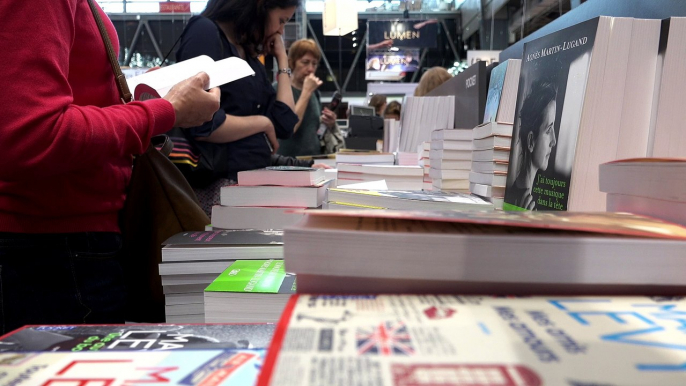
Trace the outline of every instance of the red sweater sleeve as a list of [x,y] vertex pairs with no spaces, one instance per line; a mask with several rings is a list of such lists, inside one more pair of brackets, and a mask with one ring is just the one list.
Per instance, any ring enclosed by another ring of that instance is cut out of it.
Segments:
[[[0,163],[0,181],[11,181],[57,175],[80,169],[85,165],[107,164],[128,154],[139,154],[146,148],[152,135],[169,131],[175,120],[173,108],[169,102],[161,99],[124,105],[120,103],[112,72],[100,34],[86,0],[7,0],[0,2],[0,15],[9,15],[0,26],[0,49],[7,57],[0,64],[0,115],[2,122],[0,141],[0,152],[5,162]],[[116,33],[109,19],[101,12],[113,44],[118,48]]]

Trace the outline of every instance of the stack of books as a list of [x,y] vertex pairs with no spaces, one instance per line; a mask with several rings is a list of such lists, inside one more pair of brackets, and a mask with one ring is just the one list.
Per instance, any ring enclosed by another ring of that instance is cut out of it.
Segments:
[[423,187],[423,168],[416,164],[415,158],[415,165],[406,166],[400,165],[359,164],[350,164],[344,163],[338,164],[337,183],[341,185],[353,184],[374,181],[385,180],[388,189],[393,190],[417,190],[421,191]]
[[221,188],[220,205],[213,206],[211,219],[213,227],[224,229],[281,229],[298,221],[301,215],[285,212],[291,208],[316,208],[321,206],[324,199],[327,187],[331,181],[327,179],[326,172],[322,169],[292,166],[277,166],[255,170],[238,172],[238,185],[226,186]]
[[291,294],[295,294],[295,275],[285,272],[283,259],[271,259],[269,260],[238,260],[221,273],[204,291],[205,319],[208,323],[260,323],[277,322]]
[[620,160],[600,165],[600,191],[607,193],[607,210],[612,211],[629,212],[653,217],[686,225],[686,159],[644,158]]
[[433,190],[433,186],[430,174],[431,163],[430,162],[430,149],[431,141],[426,141],[421,143],[418,147],[418,160],[419,166],[423,167],[423,190],[428,191]]
[[627,213],[587,212],[419,211],[369,210],[310,211],[307,219],[284,231],[284,259],[289,271],[298,276],[298,292],[331,294],[342,293],[429,293],[524,295],[548,294],[567,295],[647,295],[680,296],[686,291],[686,281],[683,274],[685,265],[686,227],[660,220]]
[[491,72],[483,123],[473,129],[474,149],[470,179],[470,191],[475,194],[493,203],[496,209],[502,209],[506,187],[515,111],[521,66],[521,60],[511,58],[496,66]]
[[512,129],[514,125],[494,122],[487,122],[473,129],[473,152],[471,168],[469,175],[469,189],[471,193],[486,199],[494,204],[497,209],[502,209],[508,170]]
[[438,190],[469,193],[469,174],[471,170],[473,133],[471,129],[447,129],[443,130],[437,130],[431,133],[430,156],[430,168],[429,175],[431,179],[433,188]]
[[162,252],[162,262],[158,265],[164,292],[166,321],[170,323],[204,323],[204,302],[203,291],[214,279],[237,259],[283,259],[283,231],[231,230],[222,231],[184,232],[173,236],[163,243]]
[[455,127],[454,119],[455,115],[454,111],[455,107],[455,94],[447,96],[423,97],[406,97],[403,106],[403,112],[400,135],[399,148],[399,152],[412,153],[416,152],[418,145],[425,141],[429,141],[434,130]]

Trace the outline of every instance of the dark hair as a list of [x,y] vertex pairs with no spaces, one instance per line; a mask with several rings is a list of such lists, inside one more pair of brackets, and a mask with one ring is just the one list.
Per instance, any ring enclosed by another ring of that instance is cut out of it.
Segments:
[[538,136],[541,124],[544,118],[544,110],[550,103],[556,100],[557,94],[557,89],[555,85],[547,80],[534,82],[522,105],[519,115],[520,120],[519,137],[523,147],[525,148],[526,141],[529,133],[533,133],[536,139]]
[[390,102],[389,102],[383,114],[384,116],[387,115],[396,115],[400,116],[401,112],[401,103],[400,103],[396,101],[392,101]]
[[375,109],[376,114],[380,115],[384,112],[381,109],[387,101],[387,97],[384,95],[380,94],[376,94],[371,97],[371,98],[369,102],[369,106],[374,107]]
[[300,5],[300,0],[209,0],[204,11],[200,14],[216,22],[228,22],[232,24],[234,38],[236,39],[238,44],[245,48],[252,56],[263,53],[264,48],[262,44],[264,40],[265,27],[269,12],[274,9],[279,8],[283,9]]

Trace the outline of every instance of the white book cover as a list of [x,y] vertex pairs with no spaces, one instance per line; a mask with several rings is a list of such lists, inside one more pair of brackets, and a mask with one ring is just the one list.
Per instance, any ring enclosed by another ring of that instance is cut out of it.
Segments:
[[469,181],[472,183],[495,186],[505,186],[507,177],[506,173],[500,172],[487,173],[483,173],[469,172]]
[[636,158],[615,161],[601,164],[599,168],[600,188],[601,192],[640,196],[675,202],[686,202],[686,159],[672,158]]
[[393,153],[373,152],[340,152],[335,154],[336,163],[351,163],[360,164],[364,163],[389,164],[395,164],[395,156]]
[[506,161],[475,161],[471,163],[471,170],[475,172],[482,173],[504,172],[507,173],[508,171],[509,163]]
[[477,139],[473,139],[473,150],[485,150],[494,148],[498,148],[509,149],[511,142],[511,137],[501,136],[490,136],[485,138]]
[[315,208],[320,207],[324,199],[326,190],[331,180],[320,183],[321,184],[314,186],[301,187],[281,186],[243,186],[235,185],[223,186],[220,191],[220,204],[223,206],[253,206],[276,207]]
[[470,193],[483,197],[488,197],[503,198],[505,191],[505,186],[493,186],[484,184],[474,183],[470,183]]
[[232,57],[216,61],[205,54],[197,57],[177,63],[127,79],[128,86],[134,96],[134,100],[143,100],[164,97],[174,85],[201,72],[207,73],[210,78],[208,90],[250,75],[254,75],[254,71],[246,61],[237,57]]
[[473,142],[470,138],[469,140],[431,140],[431,150],[473,150]]
[[473,129],[440,129],[438,130],[434,130],[431,134],[431,140],[456,140],[467,141],[472,140],[473,136]]
[[[487,122],[475,127],[472,131],[473,135],[473,139],[477,139],[484,138],[495,135],[508,137],[512,136],[513,124],[505,124],[494,122]],[[510,143],[506,146],[509,147]]]
[[686,201],[671,201],[648,197],[628,195],[627,194],[607,193],[607,205],[608,211],[632,213],[652,217],[686,226]]
[[376,165],[354,164],[340,164],[338,167],[338,173],[361,173],[371,175],[394,176],[419,176],[423,174],[422,167],[415,165]]
[[242,186],[276,185],[281,186],[314,186],[326,180],[325,169],[318,169],[309,167],[291,166],[272,166],[255,170],[241,171],[237,173],[238,184]]
[[251,207],[225,206],[215,205],[212,209],[211,221],[214,227],[224,229],[245,229],[268,230],[279,230],[298,221],[302,218],[302,214],[292,213],[287,212],[291,208],[281,207]]
[[444,160],[467,161],[471,161],[473,155],[471,149],[465,150],[450,150],[430,149],[430,162],[432,163],[436,161]]

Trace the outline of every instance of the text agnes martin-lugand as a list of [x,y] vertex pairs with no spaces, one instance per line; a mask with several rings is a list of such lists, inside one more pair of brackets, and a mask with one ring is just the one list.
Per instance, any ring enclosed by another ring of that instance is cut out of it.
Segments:
[[527,62],[558,53],[558,52],[567,50],[571,49],[585,45],[588,41],[588,37],[582,37],[580,38],[563,42],[559,44],[549,47],[545,47],[540,50],[527,55],[526,60]]

